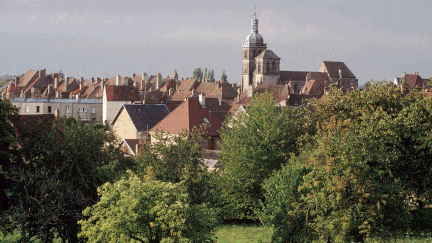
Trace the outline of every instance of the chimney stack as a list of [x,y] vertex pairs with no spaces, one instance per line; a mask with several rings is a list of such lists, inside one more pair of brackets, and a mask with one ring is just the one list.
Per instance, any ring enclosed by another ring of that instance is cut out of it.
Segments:
[[174,91],[171,87],[168,91],[168,95],[171,96],[173,95]]
[[343,70],[339,69],[339,79],[342,80],[342,71]]
[[156,77],[156,89],[160,89],[162,86],[162,77],[160,73],[158,73]]
[[124,83],[123,81],[124,85],[128,86],[129,84],[129,78],[128,77],[124,77]]
[[203,108],[206,108],[205,103],[206,105],[205,98],[205,92],[202,93],[198,95],[199,99],[199,102]]
[[69,84],[69,79],[67,76],[65,79],[65,85],[64,92],[68,92],[67,91]]
[[120,86],[121,80],[121,79],[120,75],[117,75],[116,78],[116,86]]

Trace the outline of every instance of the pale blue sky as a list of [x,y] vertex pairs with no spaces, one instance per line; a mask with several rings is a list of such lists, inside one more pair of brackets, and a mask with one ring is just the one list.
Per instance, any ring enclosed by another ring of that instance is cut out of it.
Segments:
[[128,76],[145,72],[152,74],[159,72],[164,76],[172,76],[175,68],[181,77],[190,77],[194,68],[198,67],[214,69],[217,80],[225,68],[230,83],[239,82],[241,77],[241,45],[250,32],[255,3],[259,22],[259,31],[270,50],[274,51],[281,59],[281,70],[304,71],[317,71],[322,61],[344,61],[362,84],[371,79],[382,80],[392,80],[403,72],[412,73],[416,71],[424,78],[430,78],[432,74],[432,16],[432,1],[366,1],[362,0],[352,1],[325,0],[309,1],[146,1],[87,0],[67,1],[32,0],[3,0],[0,4],[0,74],[21,74],[30,69],[47,69],[47,73],[67,70],[69,76],[89,78],[94,77],[105,77],[117,75]]

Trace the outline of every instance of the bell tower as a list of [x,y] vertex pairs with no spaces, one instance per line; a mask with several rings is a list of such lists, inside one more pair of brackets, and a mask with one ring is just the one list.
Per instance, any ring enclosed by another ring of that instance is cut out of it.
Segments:
[[267,49],[266,43],[264,43],[263,38],[258,32],[258,20],[256,17],[256,13],[254,13],[254,17],[252,20],[252,28],[251,33],[246,37],[246,41],[242,45],[242,71],[241,90],[242,92],[246,91],[249,85],[253,85],[254,81],[254,73],[256,68],[255,65],[255,58]]

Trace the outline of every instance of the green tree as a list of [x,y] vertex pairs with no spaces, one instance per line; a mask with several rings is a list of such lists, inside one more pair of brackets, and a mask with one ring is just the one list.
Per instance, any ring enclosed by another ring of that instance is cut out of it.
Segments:
[[227,75],[225,74],[225,70],[223,70],[221,78],[221,81],[227,81]]
[[[287,232],[294,237],[324,240],[334,242],[361,242],[372,236],[387,238],[409,227],[411,216],[409,210],[414,208],[411,203],[418,200],[418,209],[430,196],[430,181],[432,170],[432,148],[431,144],[432,100],[418,92],[412,92],[407,95],[391,84],[379,83],[370,83],[360,92],[356,91],[345,93],[334,89],[320,101],[313,102],[314,113],[310,113],[309,124],[317,127],[303,139],[304,145],[299,156],[291,158],[287,166],[264,183],[266,199],[263,204],[263,215],[259,218],[275,227],[274,241],[279,242],[290,241],[280,232]],[[299,218],[301,223],[299,228],[295,217]]]
[[210,82],[215,82],[214,72],[215,71],[211,70],[209,80],[210,78]]
[[214,213],[202,205],[192,205],[186,187],[181,183],[175,183],[163,182],[149,178],[141,178],[133,174],[127,178],[122,179],[112,184],[107,183],[100,188],[101,199],[97,204],[84,210],[84,214],[90,218],[80,221],[82,228],[81,236],[88,238],[88,242],[212,242],[210,233],[213,226]]
[[0,226],[0,231],[7,233],[8,231],[9,221],[6,212],[10,206],[10,200],[7,194],[12,188],[12,184],[7,175],[10,171],[15,154],[14,144],[16,140],[15,133],[13,129],[12,122],[12,117],[17,113],[17,109],[13,106],[8,101],[0,99]]
[[[22,241],[28,241],[35,236],[45,242],[52,242],[55,233],[61,238],[70,242],[76,242],[79,229],[77,221],[83,218],[82,213],[83,209],[95,203],[97,199],[97,187],[107,181],[107,169],[116,154],[117,143],[112,134],[100,129],[96,129],[93,124],[85,125],[80,121],[76,121],[72,119],[63,118],[53,124],[46,121],[34,121],[19,125],[20,129],[26,126],[20,133],[18,140],[20,145],[19,158],[15,161],[14,166],[9,175],[14,185],[11,197],[12,201],[12,208],[8,211],[14,224],[21,232]],[[18,123],[28,121],[24,116],[17,116]]]
[[307,111],[301,108],[295,109],[284,107],[276,107],[276,102],[271,94],[265,93],[255,97],[248,105],[245,113],[240,113],[227,119],[221,133],[222,143],[221,159],[223,172],[222,175],[222,198],[226,199],[225,215],[227,218],[238,219],[256,219],[255,211],[260,208],[259,200],[263,199],[263,194],[261,188],[261,183],[274,171],[280,169],[282,164],[286,162],[292,154],[297,152],[297,138],[304,133],[303,126],[304,123],[302,114]]
[[198,81],[202,81],[203,75],[203,71],[202,73],[201,67],[194,69],[193,73],[192,78],[197,80]]

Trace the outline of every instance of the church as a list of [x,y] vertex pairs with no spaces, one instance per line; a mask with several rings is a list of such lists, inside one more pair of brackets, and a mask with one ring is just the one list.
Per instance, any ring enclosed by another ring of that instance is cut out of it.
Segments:
[[246,37],[246,41],[242,45],[242,68],[241,91],[246,92],[250,86],[256,89],[260,84],[273,85],[287,85],[290,89],[290,93],[307,93],[306,86],[311,86],[310,81],[314,81],[314,83],[321,83],[320,86],[327,86],[331,84],[335,85],[346,91],[356,89],[358,85],[358,80],[343,62],[323,61],[318,72],[310,71],[280,71],[280,58],[272,51],[267,49],[267,45],[264,41],[263,37],[258,33],[258,20],[255,13],[252,22],[252,28],[251,33]]

